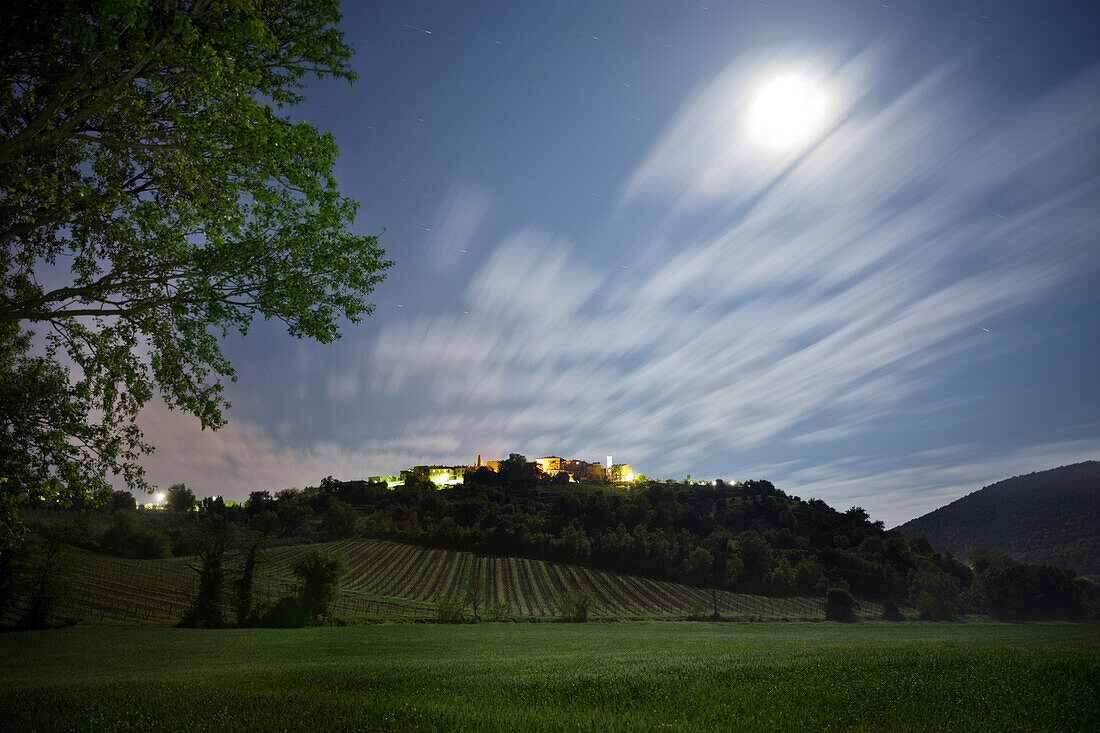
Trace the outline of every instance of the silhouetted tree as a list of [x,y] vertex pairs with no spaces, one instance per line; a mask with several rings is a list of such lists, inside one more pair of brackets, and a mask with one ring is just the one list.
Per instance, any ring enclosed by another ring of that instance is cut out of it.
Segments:
[[302,581],[300,600],[312,620],[329,614],[331,605],[339,588],[340,580],[347,570],[346,561],[343,553],[327,551],[319,548],[314,548],[295,558],[291,565],[292,570]]
[[128,491],[115,490],[112,494],[111,503],[110,507],[111,511],[123,510],[134,511],[137,509],[137,502],[133,495]]
[[738,550],[744,569],[744,577],[750,588],[761,590],[766,587],[766,577],[772,561],[772,547],[757,532],[749,530],[740,534],[737,539]]
[[181,625],[208,628],[217,628],[225,625],[223,602],[224,580],[223,559],[234,537],[235,529],[224,516],[213,515],[206,518],[194,531],[194,540],[199,566],[189,566],[199,574],[199,587],[191,609],[185,618],[181,621]]
[[244,626],[250,624],[253,607],[253,588],[256,564],[260,558],[262,548],[266,542],[266,538],[263,534],[253,531],[248,536],[244,543],[242,550],[243,562],[240,576],[236,582],[237,597],[236,602],[236,615],[238,625]]
[[927,620],[949,620],[955,617],[959,604],[959,588],[955,580],[948,574],[931,565],[926,565],[916,575],[914,581],[913,600],[914,606],[921,612],[921,617]]
[[829,621],[848,622],[855,622],[855,615],[856,601],[849,591],[839,588],[832,588],[827,591],[826,597],[825,620]]
[[536,462],[528,462],[522,454],[511,453],[509,458],[501,462],[499,469],[500,478],[503,485],[515,487],[528,487],[533,486],[543,481],[544,477]]
[[327,539],[341,539],[351,537],[355,534],[358,515],[349,505],[337,500],[323,515],[321,521],[321,533]]
[[166,495],[166,505],[169,510],[179,512],[185,512],[190,511],[196,506],[196,497],[193,491],[185,486],[183,483],[172,484],[167,490]]
[[114,513],[112,524],[105,532],[100,541],[100,546],[104,551],[121,557],[149,559],[163,558],[170,555],[168,538],[164,534],[142,524],[133,511],[119,510]]
[[[306,76],[354,80],[350,50],[339,30],[340,6],[336,0],[275,0],[229,4],[199,0],[170,2],[42,2],[6,4],[0,53],[4,76],[0,99],[0,367],[0,476],[10,479],[0,494],[48,493],[54,500],[93,495],[107,486],[107,475],[118,474],[133,488],[147,488],[139,457],[150,449],[136,421],[140,411],[158,392],[168,405],[197,415],[205,429],[224,425],[223,381],[235,375],[222,350],[221,334],[247,331],[256,315],[284,323],[290,335],[328,343],[339,337],[340,321],[358,322],[373,309],[366,299],[391,265],[374,237],[352,231],[358,204],[340,194],[334,174],[336,142],[288,111],[302,100]],[[36,355],[28,350],[32,331],[45,342]]]

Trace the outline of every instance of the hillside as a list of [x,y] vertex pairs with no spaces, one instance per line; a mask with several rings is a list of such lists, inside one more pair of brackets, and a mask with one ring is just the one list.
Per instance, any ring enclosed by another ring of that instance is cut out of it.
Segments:
[[1008,479],[983,488],[934,511],[897,527],[906,538],[926,537],[934,547],[964,559],[979,549],[1010,556],[1022,562],[1063,567],[1084,575],[1100,574],[1100,462],[1090,461]]
[[[683,619],[701,606],[710,610],[710,591],[675,583],[632,576],[573,565],[521,558],[479,556],[469,553],[377,540],[349,539],[338,542],[270,548],[258,568],[255,592],[257,604],[269,605],[293,590],[290,560],[312,546],[343,552],[350,568],[334,605],[334,614],[341,617],[427,619],[435,616],[435,602],[441,597],[461,594],[475,579],[482,587],[483,605],[506,602],[512,619],[547,619],[556,615],[557,599],[566,591],[581,590],[591,597],[593,617],[602,618]],[[160,560],[121,559],[82,550],[70,550],[66,564],[64,599],[56,614],[59,619],[78,619],[90,623],[171,623],[184,616],[197,587],[197,574],[188,567],[195,558]],[[722,591],[719,606],[724,617],[743,620],[823,620],[824,599],[803,597],[778,598]],[[858,615],[862,618],[881,618],[882,605],[863,601]],[[9,623],[24,609],[13,608]]]

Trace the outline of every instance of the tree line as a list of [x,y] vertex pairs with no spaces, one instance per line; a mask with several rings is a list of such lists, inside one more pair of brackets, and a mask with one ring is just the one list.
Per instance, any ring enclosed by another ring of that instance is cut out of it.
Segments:
[[968,564],[935,549],[922,537],[907,542],[897,530],[888,531],[858,506],[841,512],[821,501],[790,496],[766,481],[695,483],[651,480],[628,488],[560,482],[545,476],[521,455],[512,454],[498,473],[484,469],[469,472],[463,485],[439,489],[415,473],[404,486],[391,490],[383,483],[326,479],[306,490],[255,491],[240,505],[228,505],[218,497],[199,500],[182,483],[168,489],[168,511],[134,514],[129,495],[116,491],[111,526],[97,536],[84,535],[84,546],[132,557],[202,554],[204,538],[195,528],[216,519],[240,538],[262,538],[266,542],[306,542],[358,537],[381,538],[489,555],[508,555],[579,564],[712,588],[716,614],[718,589],[781,596],[826,596],[838,619],[861,598],[885,603],[888,617],[900,618],[899,606],[915,607],[924,619],[945,620],[966,613],[987,613],[999,619],[1073,619],[1095,614],[1096,587],[1063,569],[1019,564],[1008,558],[978,552]]

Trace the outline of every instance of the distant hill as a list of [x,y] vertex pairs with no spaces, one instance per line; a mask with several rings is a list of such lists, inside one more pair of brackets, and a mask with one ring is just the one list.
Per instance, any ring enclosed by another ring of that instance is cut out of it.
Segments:
[[1008,555],[1019,561],[1034,564],[1052,565],[1074,570],[1082,575],[1100,574],[1100,461],[1090,461],[1008,479],[986,487],[898,527],[906,538],[926,537],[937,550],[949,551],[962,560],[980,548],[996,554]]

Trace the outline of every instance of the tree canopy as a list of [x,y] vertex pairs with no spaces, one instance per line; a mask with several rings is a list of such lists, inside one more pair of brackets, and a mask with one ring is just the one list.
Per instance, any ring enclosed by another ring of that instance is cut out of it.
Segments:
[[366,299],[391,265],[375,237],[352,231],[358,203],[340,194],[332,170],[338,150],[333,137],[289,116],[309,77],[355,80],[350,49],[338,27],[338,0],[153,0],[81,2],[45,1],[12,5],[5,17],[0,65],[0,254],[0,470],[6,502],[23,495],[67,496],[106,488],[108,475],[121,474],[131,487],[148,489],[137,458],[149,448],[134,420],[142,407],[158,393],[168,406],[195,414],[206,429],[224,425],[223,381],[235,375],[218,344],[230,332],[246,333],[256,316],[281,321],[291,335],[328,342],[339,337],[340,321],[357,322],[374,308]]

